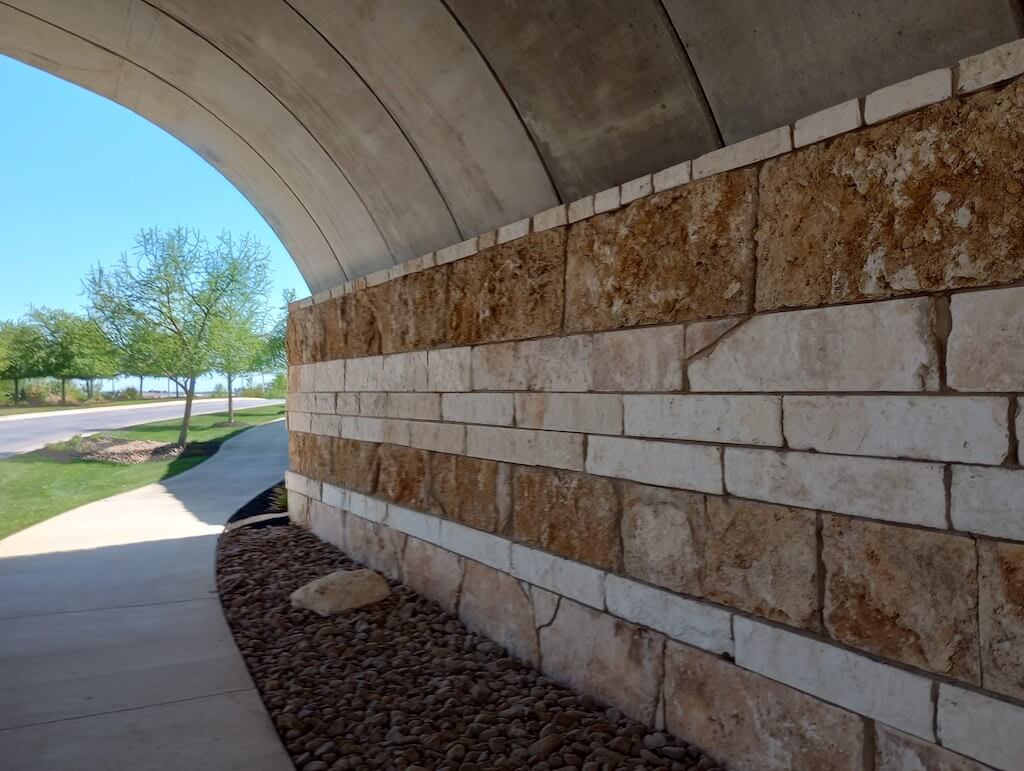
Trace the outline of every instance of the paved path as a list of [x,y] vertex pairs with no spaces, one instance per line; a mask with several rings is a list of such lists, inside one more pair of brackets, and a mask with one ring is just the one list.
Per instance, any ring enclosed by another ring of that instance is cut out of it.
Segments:
[[[184,411],[184,401],[144,405],[103,407],[13,415],[0,417],[0,459],[15,454],[38,449],[51,442],[67,439],[75,435],[115,429],[142,423],[180,418]],[[198,415],[227,410],[227,399],[205,399],[194,403],[193,414]],[[284,400],[270,400],[255,398],[235,398],[236,409],[272,404],[281,404]]]
[[253,496],[283,478],[287,460],[287,435],[283,421],[247,430],[224,444],[214,457],[173,479],[83,506],[0,540],[0,768],[46,771],[232,771],[291,771],[291,764],[272,727],[223,618],[215,586],[214,565],[216,540],[227,517]]

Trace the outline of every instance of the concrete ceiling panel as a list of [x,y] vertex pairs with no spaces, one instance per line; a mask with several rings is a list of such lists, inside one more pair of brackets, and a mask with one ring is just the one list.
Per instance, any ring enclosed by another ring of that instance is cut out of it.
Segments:
[[927,71],[952,64],[959,59],[1021,37],[1019,0],[859,0],[853,3],[848,0],[730,0],[716,3],[705,0],[664,0],[666,8],[693,63],[726,143],[736,142],[783,125],[824,108]]
[[350,0],[341,4],[332,0],[289,0],[290,4],[354,67],[397,121],[425,160],[465,236],[475,235],[557,204],[556,192],[526,130],[497,80],[447,9],[437,0]]

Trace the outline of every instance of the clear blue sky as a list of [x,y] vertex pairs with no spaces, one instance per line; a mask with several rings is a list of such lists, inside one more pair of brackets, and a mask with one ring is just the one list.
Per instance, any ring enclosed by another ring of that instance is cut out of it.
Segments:
[[144,227],[190,226],[212,237],[225,229],[237,235],[250,231],[271,249],[276,301],[281,289],[294,288],[299,297],[308,295],[308,289],[280,241],[251,204],[223,176],[186,146],[148,121],[106,99],[7,57],[0,56],[0,293],[0,320],[21,317],[31,305],[78,309],[82,307],[81,278],[96,263],[109,264],[131,249],[134,235]]

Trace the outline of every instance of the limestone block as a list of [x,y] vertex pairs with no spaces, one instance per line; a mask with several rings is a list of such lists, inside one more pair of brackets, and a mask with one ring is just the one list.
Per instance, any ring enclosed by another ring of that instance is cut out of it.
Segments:
[[704,495],[635,484],[623,484],[621,488],[622,508],[621,536],[622,540],[624,568],[627,575],[676,591],[697,595],[702,595],[703,557],[706,544],[700,525],[705,509]]
[[298,432],[311,433],[311,422],[313,417],[310,413],[300,412],[287,412],[287,426],[289,431],[294,432]]
[[813,306],[914,293],[1013,282],[1024,278],[1024,233],[1018,225],[1024,215],[1024,177],[1020,168],[1005,159],[1016,157],[1024,111],[1023,80],[1005,88],[939,104],[884,124],[851,133],[766,163],[762,170],[758,218],[757,310]]
[[592,567],[519,544],[511,544],[511,572],[518,578],[529,583],[597,609],[604,609],[606,573]]
[[729,315],[747,311],[753,288],[756,173],[747,169],[645,197],[612,214],[595,217],[570,227],[566,271],[566,331],[591,331]]
[[596,215],[612,211],[618,208],[621,203],[619,187],[613,187],[599,192],[594,195],[594,214]]
[[334,411],[339,415],[355,415],[360,413],[360,398],[358,394],[354,393],[339,393],[335,395],[335,406]]
[[988,771],[988,767],[982,765],[932,743],[923,741],[879,723],[875,723],[875,771],[906,771],[910,769],[922,769],[926,771]]
[[730,494],[758,500],[937,528],[945,528],[945,491],[941,464],[795,452],[738,448],[725,448],[725,486]]
[[338,437],[342,435],[344,417],[335,415],[323,415],[317,414],[310,416],[309,425],[309,433],[333,437]]
[[348,511],[360,518],[375,523],[382,523],[387,517],[387,511],[388,505],[386,501],[350,490],[347,499]]
[[344,549],[344,512],[332,504],[310,500],[308,512],[308,528],[320,539],[340,549]]
[[864,109],[864,118],[866,123],[871,124],[896,117],[948,98],[952,95],[952,71],[943,67],[882,88],[866,95]]
[[584,463],[583,434],[499,427],[467,426],[467,454],[476,457],[527,465],[535,465],[572,470],[583,470]]
[[589,473],[684,489],[715,493],[722,493],[721,448],[703,445],[693,445],[599,436],[592,436],[588,441],[586,469]]
[[691,161],[685,161],[662,170],[653,174],[652,182],[654,192],[659,192],[687,184],[691,179]]
[[608,615],[563,598],[553,622],[539,632],[543,672],[552,679],[594,696],[603,702],[619,708],[624,714],[646,723],[652,723],[662,681],[664,640],[662,636],[626,623]]
[[454,392],[470,391],[472,387],[471,380],[471,349],[467,347],[432,350],[428,352],[428,391]]
[[674,639],[714,653],[732,654],[731,613],[709,604],[695,601],[627,579],[609,574],[606,578],[606,604],[609,612],[626,620],[661,632]]
[[976,557],[973,540],[965,537],[823,515],[822,556],[825,573],[824,623],[829,635],[843,643],[897,661],[975,684],[979,684]]
[[859,716],[825,703],[791,688],[747,671],[718,657],[669,641],[665,651],[665,717],[667,730],[696,744],[727,766],[738,771],[792,771],[796,769],[828,769],[832,771],[862,771],[865,723]]
[[688,373],[691,391],[911,391],[936,390],[939,386],[939,359],[931,329],[932,307],[927,298],[905,300],[753,316],[717,344],[704,356],[689,360]]
[[449,275],[447,269],[432,268],[427,270],[397,278],[383,285],[365,290],[367,300],[373,309],[374,317],[380,331],[380,349],[382,354],[438,347],[448,341],[447,310],[444,299],[449,296]]
[[314,390],[318,392],[335,392],[344,390],[344,383],[345,361],[340,359],[336,360],[319,362],[313,365],[314,369]]
[[1001,538],[1024,540],[1024,470],[1016,469],[958,465],[952,467],[950,516],[955,529]]
[[463,562],[461,558],[443,549],[416,538],[408,538],[403,556],[403,579],[405,584],[415,592],[436,602],[446,611],[455,613],[463,574]]
[[1024,391],[1024,315],[1020,312],[1024,304],[1024,287],[955,294],[951,301],[952,328],[948,342],[947,363],[947,379],[951,388],[961,391]]
[[530,586],[529,590],[533,605],[534,611],[534,620],[537,627],[545,626],[552,621],[556,612],[561,598],[556,594],[535,586]]
[[675,396],[653,395],[627,395],[623,397],[624,419],[624,434],[633,436],[776,446],[782,446],[781,397],[774,396],[716,395],[681,395]]
[[509,466],[494,461],[459,455],[434,454],[431,458],[432,493],[447,518],[477,529],[493,533],[500,532],[510,512],[511,500],[511,475]]
[[625,205],[633,201],[651,194],[653,191],[652,175],[648,174],[624,183],[620,187],[620,201],[621,205]]
[[568,223],[574,223],[586,219],[594,215],[594,197],[593,195],[568,203]]
[[391,502],[421,511],[437,511],[438,507],[432,496],[428,453],[423,450],[389,445],[382,445],[379,450],[380,466],[377,494]]
[[560,228],[544,231],[497,246],[451,266],[447,323],[448,334],[453,344],[459,344],[527,338],[555,333],[560,330],[563,304],[563,274],[565,259],[566,231]]
[[444,519],[441,525],[441,541],[439,545],[453,552],[504,572],[511,572],[511,544],[507,539],[479,531]]
[[683,389],[684,331],[683,325],[669,325],[593,334],[592,372],[593,388],[599,391],[674,391]]
[[[471,238],[456,244],[438,250],[435,254],[435,263],[439,266],[463,259],[477,253],[478,249],[478,238]],[[485,248],[482,244],[479,248]]]
[[309,478],[293,471],[285,470],[285,477],[286,487],[289,491],[293,490],[305,496],[314,500],[321,500],[321,484],[319,480]]
[[343,570],[334,572],[303,585],[290,594],[291,607],[308,609],[324,617],[375,604],[387,598],[391,592],[386,580],[378,573],[371,570],[362,569],[350,571]]
[[573,431],[583,433],[622,434],[622,398],[617,395],[548,393],[544,394],[515,394],[516,426],[557,431]]
[[411,421],[408,425],[409,435],[409,446],[444,453],[464,453],[466,445],[465,435],[466,427],[462,425],[434,422]]
[[567,209],[566,204],[562,204],[543,211],[533,216],[532,223],[534,232],[539,232],[568,224]]
[[473,562],[467,562],[459,603],[459,616],[469,629],[483,634],[504,647],[514,656],[535,666],[539,665],[539,654],[536,630],[533,621],[533,611],[529,596],[517,580],[507,574]]
[[1024,699],[1024,544],[978,540],[979,566],[979,610],[983,687],[1019,699]]
[[932,726],[931,680],[806,636],[738,616],[734,620],[736,663],[742,667],[862,715],[873,718],[919,737],[934,741]]
[[387,391],[426,391],[428,382],[427,373],[427,351],[417,351],[413,352],[393,354],[384,356],[381,366],[381,377],[380,390]]
[[[341,416],[341,437],[366,442],[385,442],[385,427],[390,422],[384,419],[356,416]],[[406,442],[399,442],[405,445]]]
[[1024,74],[1024,40],[1018,39],[976,55],[960,60],[956,75],[957,93],[969,93],[1008,79]]
[[347,516],[344,521],[345,532],[344,539],[348,555],[354,560],[372,568],[395,580],[401,580],[401,558],[406,536],[383,525],[371,522],[358,516]]
[[477,251],[482,251],[490,248],[496,245],[497,241],[497,230],[491,230],[483,233],[479,234],[476,240],[477,244]]
[[349,510],[349,491],[345,488],[325,482],[322,485],[322,501],[329,506],[345,511]]
[[518,540],[564,557],[610,570],[618,569],[621,559],[621,545],[619,535],[619,506],[612,483],[606,479],[587,475],[541,468],[516,467],[513,474],[512,534]]
[[290,364],[288,368],[288,390],[289,394],[307,393],[315,391],[315,377],[316,367],[312,362],[307,364]]
[[854,98],[807,116],[796,121],[793,127],[793,143],[797,148],[833,137],[859,128],[862,124],[862,119],[859,99]]
[[792,138],[789,126],[783,126],[762,134],[712,151],[692,160],[692,176],[696,180],[730,170],[753,164],[792,150]]
[[515,412],[513,395],[504,393],[447,393],[442,395],[442,413],[444,421],[491,425],[510,426],[514,423]]
[[386,520],[387,526],[421,541],[436,545],[441,542],[441,519],[435,516],[416,511],[408,508],[389,503],[386,507],[387,511]]
[[589,334],[512,343],[501,343],[474,347],[472,353],[473,388],[478,391],[493,390],[522,390],[578,392],[590,390],[592,386],[591,360],[593,343]]
[[937,732],[943,746],[997,768],[1009,771],[1020,767],[1020,761],[1024,754],[1024,708],[942,682],[939,686]]
[[336,395],[333,393],[317,393],[315,394],[303,394],[310,402],[310,412],[328,414],[333,414],[336,410]]
[[723,337],[727,333],[740,324],[745,319],[739,318],[728,318],[688,323],[686,327],[686,356],[691,357],[700,353]]
[[310,499],[306,496],[296,491],[289,490],[288,495],[288,511],[289,521],[296,526],[305,528],[309,528]]
[[1001,464],[1005,458],[1009,447],[1008,407],[1006,398],[986,397],[901,396],[797,396],[784,396],[785,434],[789,448],[824,452],[988,464]]
[[383,356],[369,356],[346,360],[346,390],[350,392],[380,391],[384,390],[383,385],[384,378],[383,371]]
[[527,236],[530,231],[530,218],[525,218],[515,222],[502,226],[497,229],[497,244],[503,244]]
[[363,395],[359,402],[359,413],[366,416],[416,420],[441,420],[440,394],[430,393],[397,393],[373,393]]

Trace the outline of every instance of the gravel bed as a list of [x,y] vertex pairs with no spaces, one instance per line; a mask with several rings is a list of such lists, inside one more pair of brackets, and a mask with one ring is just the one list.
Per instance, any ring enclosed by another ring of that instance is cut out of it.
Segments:
[[337,769],[389,769],[467,771],[494,769],[532,769],[536,771],[610,771],[620,769],[723,770],[697,748],[623,717],[620,712],[554,683],[482,636],[468,632],[457,617],[393,581],[391,597],[373,606],[327,619],[290,606],[288,594],[306,582],[336,570],[360,567],[340,552],[299,527],[283,526],[253,530],[243,528],[221,536],[218,554],[218,582],[225,613],[251,673],[295,766],[302,771]]

